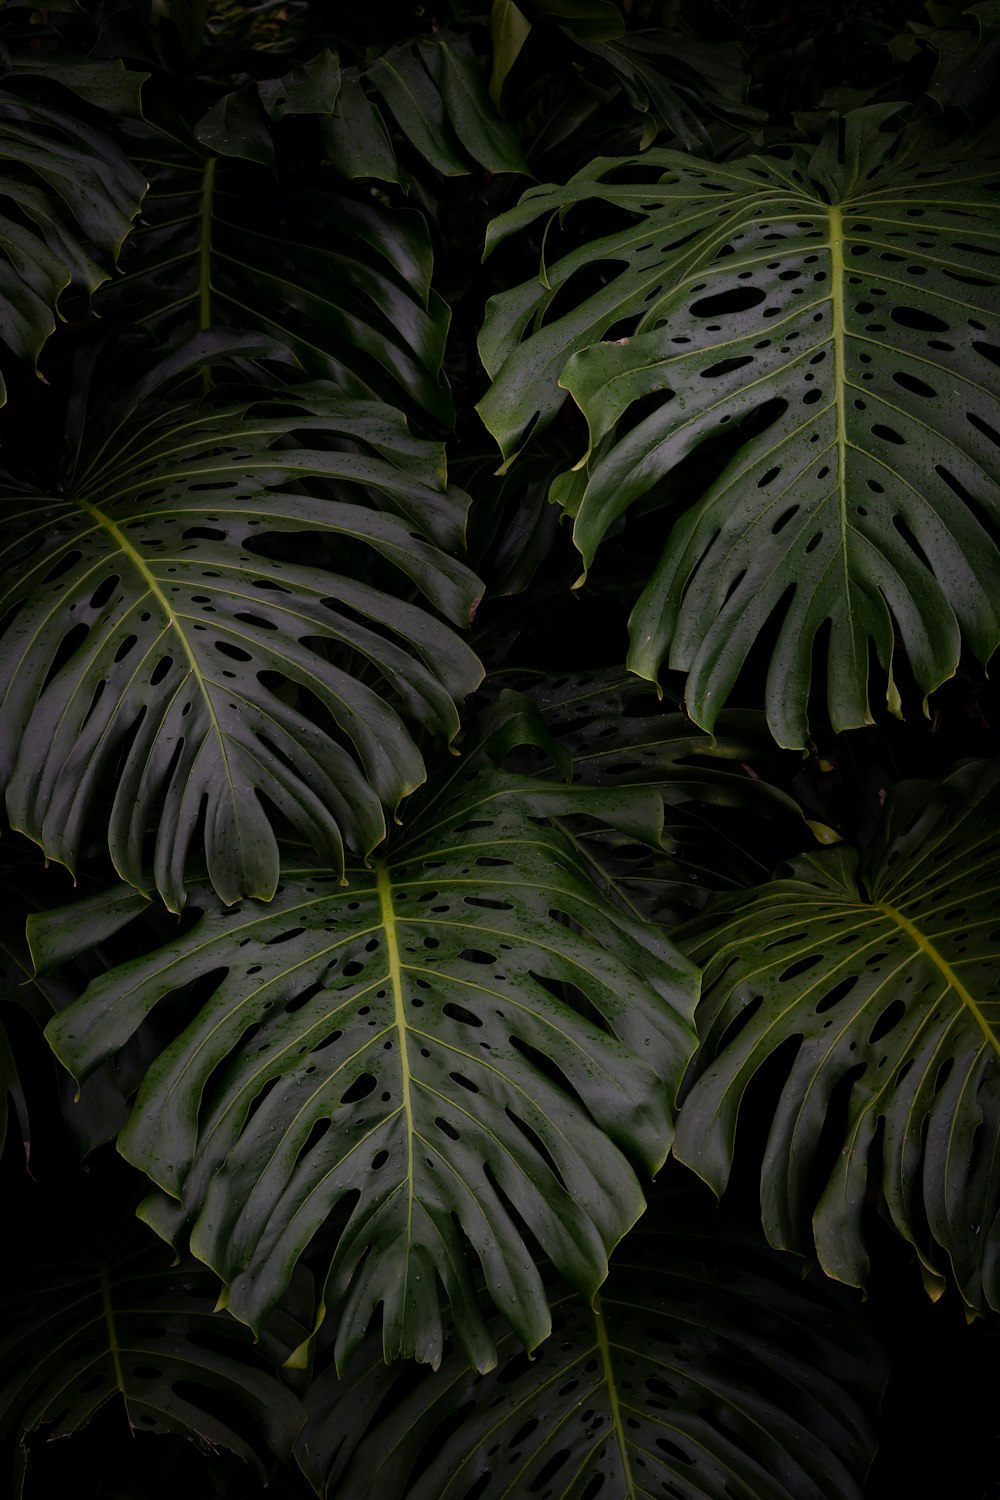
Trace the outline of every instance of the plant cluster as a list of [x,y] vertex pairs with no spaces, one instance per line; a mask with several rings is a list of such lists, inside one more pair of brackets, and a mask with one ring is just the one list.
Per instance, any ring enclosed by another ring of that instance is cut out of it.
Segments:
[[[0,1434],[15,1494],[50,1491],[65,1465],[92,1465],[94,1497],[200,1492],[353,1500],[839,1500],[878,1495],[904,1406],[920,1329],[945,1382],[990,1350],[1000,1299],[1000,705],[985,670],[1000,640],[1000,133],[1000,3],[771,7],[754,0],[447,0],[330,8],[305,0],[8,0],[0,15],[0,771],[7,817],[0,854],[0,1167],[9,1206]],[[983,1441],[959,1495],[993,1494]]]

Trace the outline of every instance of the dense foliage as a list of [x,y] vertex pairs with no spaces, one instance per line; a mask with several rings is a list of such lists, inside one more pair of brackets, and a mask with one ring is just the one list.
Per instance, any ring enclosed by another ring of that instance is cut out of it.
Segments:
[[1000,1493],[980,1364],[994,1353],[1000,1298],[1000,707],[986,669],[1000,641],[1000,132],[1000,3],[764,6],[755,0],[460,0],[333,8],[303,0],[9,0],[0,14],[0,768],[7,818],[0,853],[0,1165],[8,1206],[0,1439],[13,1493],[260,1495],[348,1500],[839,1500],[940,1487],[963,1500]]

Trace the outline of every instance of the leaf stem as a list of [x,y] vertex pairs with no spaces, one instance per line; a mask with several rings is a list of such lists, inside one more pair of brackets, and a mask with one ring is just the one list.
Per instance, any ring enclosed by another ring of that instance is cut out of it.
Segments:
[[414,1198],[414,1171],[413,1152],[414,1126],[410,1069],[407,1048],[407,1023],[405,1011],[405,998],[396,922],[392,900],[392,881],[387,865],[381,861],[375,861],[375,870],[380,909],[380,921],[385,934],[387,960],[394,1005],[394,1021],[399,1037],[400,1074],[404,1120],[407,1142],[407,1212],[406,1231],[407,1245],[411,1240],[412,1211]]
[[103,1313],[108,1337],[108,1344],[112,1358],[116,1384],[124,1400],[130,1429],[135,1430],[128,1409],[128,1403],[125,1391],[125,1382],[120,1360],[120,1350],[112,1305],[107,1263],[103,1260],[99,1266],[99,1274]]
[[[198,295],[199,321],[199,331],[203,332],[209,328],[212,320],[211,287],[212,216],[215,181],[216,157],[209,156],[205,163],[202,185],[199,216]],[[207,392],[211,386],[211,376],[207,365],[202,365],[203,390]]]
[[602,1374],[608,1394],[611,1415],[616,1439],[619,1449],[625,1483],[624,1500],[634,1500],[637,1494],[630,1468],[627,1444],[619,1401],[615,1374],[612,1366],[610,1345],[599,1294],[595,1293],[592,1305],[598,1344],[602,1365]]

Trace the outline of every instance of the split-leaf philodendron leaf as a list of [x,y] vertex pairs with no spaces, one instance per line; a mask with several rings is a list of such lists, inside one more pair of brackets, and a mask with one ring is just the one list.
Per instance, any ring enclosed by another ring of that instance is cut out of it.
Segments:
[[864,1216],[869,1185],[875,1185],[892,1224],[914,1246],[932,1277],[951,1271],[970,1306],[1000,1308],[1000,1187],[994,1165],[1000,1132],[1000,981],[1000,774],[995,764],[971,763],[942,784],[904,783],[890,795],[881,835],[860,860],[845,845],[796,862],[790,875],[721,902],[682,930],[685,951],[705,968],[705,992],[698,1011],[700,1044],[694,1082],[681,1112],[674,1152],[721,1192],[731,1167],[741,1101],[754,1075],[783,1045],[795,1052],[772,1122],[760,1180],[763,1222],[770,1240],[781,1247],[807,1250],[812,1238],[827,1273],[852,1284],[864,1283],[868,1264]]
[[119,1397],[134,1434],[182,1434],[207,1452],[222,1447],[241,1455],[264,1479],[274,1455],[288,1455],[304,1414],[297,1398],[263,1357],[252,1349],[247,1330],[228,1317],[213,1313],[218,1283],[207,1269],[190,1262],[170,1268],[168,1251],[133,1223],[127,1234],[112,1237],[103,1256],[71,1255],[53,1267],[42,1260],[10,1268],[17,1271],[5,1301],[0,1359],[6,1377],[0,1392],[0,1435],[18,1439],[14,1464],[15,1494],[22,1494],[27,1439],[42,1428],[52,1440],[82,1431],[101,1408]]
[[613,1256],[608,1282],[592,1305],[557,1284],[552,1289],[553,1335],[529,1361],[509,1332],[497,1330],[498,1369],[478,1376],[457,1353],[433,1377],[397,1390],[398,1370],[386,1370],[375,1348],[364,1347],[340,1381],[320,1374],[306,1397],[309,1419],[296,1445],[299,1460],[319,1495],[365,1500],[509,1500],[544,1494],[551,1500],[638,1500],[661,1495],[708,1500],[858,1500],[874,1447],[872,1423],[885,1373],[881,1352],[850,1311],[850,1302],[814,1276],[803,1283],[800,1269],[706,1206],[694,1192],[657,1190],[643,1220]]
[[715,889],[755,883],[767,875],[773,863],[740,828],[731,815],[742,810],[753,833],[787,841],[793,849],[805,833],[801,811],[791,798],[758,774],[779,758],[760,712],[726,710],[712,738],[681,712],[658,705],[647,684],[613,668],[586,672],[566,672],[535,680],[527,690],[553,734],[571,755],[574,782],[613,790],[643,785],[656,788],[666,807],[663,847],[653,849],[618,830],[571,819],[562,822],[612,900],[667,928],[692,915]]
[[[324,1301],[338,1323],[337,1362],[346,1363],[381,1304],[385,1354],[438,1363],[443,1349],[442,1295],[469,1359],[482,1370],[494,1363],[494,1341],[479,1310],[476,1277],[482,1267],[493,1301],[530,1349],[548,1336],[549,1310],[532,1249],[536,1244],[571,1284],[591,1296],[606,1275],[607,1253],[639,1216],[644,1203],[634,1169],[650,1175],[661,1166],[671,1139],[673,1099],[691,1047],[696,971],[654,927],[603,902],[578,856],[549,820],[551,812],[589,808],[626,821],[655,841],[663,817],[653,791],[610,794],[512,777],[462,761],[409,804],[407,828],[370,868],[350,867],[346,886],[330,871],[288,866],[272,902],[226,908],[205,888],[188,895],[199,919],[166,946],[95,981],[48,1029],[53,1048],[79,1079],[116,1051],[162,998],[202,982],[197,1012],[148,1073],[119,1148],[160,1186],[143,1212],[161,1233],[191,1246],[229,1285],[229,1311],[255,1325],[281,1294],[299,1257],[321,1229],[334,1243]],[[120,924],[141,899],[114,893],[37,920],[31,941],[39,964],[58,962],[100,926]]]
[[[829,717],[837,730],[869,723],[869,658],[873,649],[888,677],[888,706],[900,708],[891,662],[897,635],[925,696],[956,671],[962,637],[984,662],[1000,640],[1000,443],[994,386],[1000,356],[998,164],[985,148],[930,155],[919,138],[882,129],[893,105],[833,119],[818,147],[783,146],[775,153],[714,164],[667,151],[593,162],[563,187],[534,188],[492,227],[492,242],[595,198],[626,212],[632,222],[544,266],[540,278],[494,297],[482,334],[481,351],[495,382],[479,408],[510,462],[533,422],[550,420],[568,389],[586,416],[592,443],[583,465],[554,483],[553,493],[575,516],[575,539],[588,568],[611,525],[704,443],[728,441],[730,461],[664,533],[664,547],[632,614],[630,667],[654,682],[664,665],[687,672],[687,706],[695,721],[710,730],[755,642],[764,633],[770,653],[765,700],[771,730],[781,745],[802,747],[815,661],[824,662]],[[574,274],[601,269],[600,286],[576,301],[566,289]],[[544,322],[556,297],[560,314]]]
[[[63,493],[10,493],[1,501],[0,616],[6,616],[0,671],[1,776],[12,823],[71,868],[86,837],[108,771],[117,774],[107,826],[108,846],[121,876],[146,890],[150,855],[154,885],[175,911],[185,900],[184,876],[202,837],[210,879],[223,900],[273,895],[279,868],[274,811],[340,869],[345,845],[365,853],[385,837],[385,815],[424,779],[424,762],[404,718],[446,740],[458,730],[457,705],[480,681],[480,663],[454,630],[430,613],[428,604],[459,626],[468,622],[479,591],[477,578],[453,555],[461,547],[465,497],[446,486],[440,446],[413,438],[399,412],[306,386],[272,401],[194,408],[144,401],[138,386],[137,407],[86,457]],[[299,550],[286,562],[260,542],[277,534]],[[379,562],[391,568],[389,590],[370,580]],[[306,492],[315,480],[328,487],[324,499]]]
[[124,256],[125,278],[102,294],[100,309],[177,344],[208,325],[263,332],[288,348],[308,375],[332,380],[344,394],[396,403],[401,397],[445,423],[453,417],[451,399],[441,369],[450,310],[431,286],[432,255],[425,221],[419,213],[318,189],[294,191],[276,184],[270,170],[212,156],[198,147],[140,122],[129,129],[133,150],[151,177],[142,220]]
[[[62,103],[42,102],[18,91],[17,80],[21,76],[47,72],[41,61],[7,75],[0,90],[0,340],[22,359],[36,365],[44,344],[55,330],[60,301],[71,284],[90,294],[109,279],[146,190],[146,179],[109,133],[85,117],[86,111],[69,111]],[[107,95],[120,107],[123,88],[137,92],[136,75],[124,75],[120,64],[103,62],[76,69],[54,65],[51,76],[90,102],[104,103]],[[0,379],[0,400],[6,395]]]

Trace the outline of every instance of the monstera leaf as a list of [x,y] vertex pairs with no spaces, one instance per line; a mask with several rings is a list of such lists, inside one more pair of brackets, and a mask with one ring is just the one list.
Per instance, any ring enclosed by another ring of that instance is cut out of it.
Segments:
[[[0,87],[0,339],[20,358],[36,365],[42,348],[55,329],[60,300],[72,284],[91,294],[109,278],[144,195],[146,180],[107,131],[90,122],[86,111],[32,98],[23,88],[45,66],[22,57]],[[50,77],[89,103],[134,106],[139,82],[116,62],[77,64],[55,61]],[[0,400],[6,395],[0,378]]]
[[[287,347],[308,374],[334,381],[340,391],[367,399],[410,401],[444,422],[452,417],[451,400],[440,370],[450,312],[430,286],[432,256],[425,221],[419,213],[323,191],[279,189],[267,167],[217,157],[183,136],[137,123],[131,130],[132,150],[151,178],[141,225],[128,249],[125,279],[102,296],[101,311],[176,343],[209,326],[260,331]],[[270,147],[268,128],[262,117],[257,127]]]
[[[727,711],[719,722],[717,738],[707,735],[680,712],[660,707],[645,682],[613,668],[536,679],[526,689],[550,730],[571,756],[575,783],[602,788],[655,787],[666,807],[662,847],[651,847],[620,830],[597,825],[583,818],[561,820],[562,829],[574,840],[612,900],[669,929],[698,910],[713,890],[757,883],[769,873],[760,856],[760,840],[792,852],[813,840],[796,803],[762,776],[773,771],[779,758],[760,712]],[[531,769],[540,770],[536,754]]]
[[[891,665],[896,634],[925,695],[954,672],[963,637],[984,662],[1000,640],[1000,563],[996,543],[1000,503],[1000,446],[992,385],[1000,356],[998,166],[990,157],[926,154],[919,136],[902,138],[879,130],[892,105],[833,119],[819,147],[790,146],[718,166],[664,151],[593,163],[563,188],[539,187],[493,225],[493,242],[536,219],[594,199],[630,213],[632,221],[546,266],[540,279],[494,298],[480,346],[494,383],[479,409],[510,460],[532,422],[551,418],[567,388],[588,418],[592,443],[583,468],[556,482],[553,492],[575,515],[575,539],[588,568],[610,526],[704,443],[728,444],[729,462],[664,533],[664,547],[630,619],[631,668],[653,681],[664,664],[688,673],[686,702],[694,720],[710,731],[753,645],[763,632],[770,650],[765,708],[779,744],[803,746],[814,657],[825,657],[829,715],[837,730],[871,722],[867,682],[872,647],[888,676],[888,705],[900,708]],[[575,273],[598,271],[600,285],[580,300],[565,290]],[[557,296],[563,311],[546,325],[546,311]]]
[[[150,1071],[118,1146],[163,1189],[142,1212],[162,1233],[190,1245],[229,1284],[229,1310],[256,1326],[318,1231],[334,1242],[324,1302],[338,1318],[337,1359],[345,1364],[381,1303],[385,1354],[438,1363],[442,1352],[441,1294],[448,1299],[466,1355],[481,1370],[494,1363],[494,1341],[479,1311],[472,1268],[482,1267],[494,1302],[529,1349],[548,1336],[550,1314],[531,1248],[536,1244],[573,1286],[591,1295],[605,1276],[607,1253],[640,1214],[644,1203],[633,1167],[650,1174],[662,1164],[671,1136],[672,1100],[690,1050],[695,971],[653,927],[604,903],[572,847],[550,823],[552,811],[614,803],[614,815],[655,838],[660,819],[656,794],[580,791],[461,765],[409,804],[407,830],[372,867],[351,867],[346,886],[330,871],[287,866],[272,903],[225,908],[204,888],[188,895],[198,920],[161,949],[98,980],[48,1028],[51,1045],[79,1079],[118,1049],[161,998],[201,982],[198,1012]],[[142,898],[113,892],[34,922],[33,950],[40,965],[55,962],[126,920]]]
[[[6,616],[0,686],[3,775],[11,821],[55,858],[71,866],[98,814],[107,816],[107,843],[121,876],[146,889],[147,832],[153,829],[153,883],[174,910],[184,904],[184,873],[200,818],[210,879],[224,900],[272,894],[279,876],[274,815],[301,831],[338,871],[345,844],[364,852],[384,838],[384,815],[424,778],[423,761],[404,719],[447,739],[458,730],[456,706],[482,675],[474,654],[411,591],[458,624],[467,623],[479,589],[474,575],[448,553],[460,548],[465,498],[445,488],[440,447],[414,439],[398,412],[310,387],[251,405],[165,406],[139,386],[132,409],[81,464],[62,494],[12,493],[1,504],[5,540],[0,556],[0,613]],[[389,591],[370,580],[380,563],[390,572]],[[316,479],[327,484],[326,499],[305,492]]]
[[375,1350],[364,1349],[341,1380],[326,1372],[313,1382],[306,1399],[309,1416],[295,1450],[318,1495],[365,1500],[487,1500],[540,1493],[557,1500],[597,1495],[617,1500],[664,1494],[696,1500],[858,1500],[874,1448],[873,1419],[885,1370],[882,1354],[842,1299],[814,1280],[803,1283],[797,1268],[706,1208],[695,1193],[660,1190],[642,1222],[615,1254],[607,1284],[593,1305],[557,1286],[552,1290],[553,1336],[529,1361],[510,1333],[498,1332],[499,1368],[479,1377],[456,1355],[413,1389],[381,1365]]
[[[479,167],[491,173],[527,172],[519,139],[488,96],[487,79],[468,37],[445,26],[431,36],[421,36],[387,50],[366,68],[345,68],[335,110],[322,126],[323,141],[331,161],[347,178],[372,176],[396,183],[401,178],[388,122],[394,118],[408,146],[444,176],[466,175]],[[364,83],[381,98],[384,109],[365,89]]]
[[254,1348],[246,1329],[223,1314],[212,1313],[218,1284],[206,1269],[190,1262],[170,1268],[168,1251],[134,1224],[126,1235],[115,1236],[104,1255],[91,1259],[69,1256],[54,1267],[39,1262],[17,1266],[15,1288],[4,1309],[4,1338],[0,1346],[0,1436],[15,1438],[14,1492],[20,1495],[28,1440],[42,1428],[49,1440],[79,1432],[105,1404],[120,1397],[133,1432],[183,1434],[205,1449],[224,1447],[246,1459],[265,1478],[271,1455],[286,1457],[304,1416],[299,1401]]
[[914,1245],[933,1278],[951,1268],[969,1305],[1000,1307],[1000,1193],[993,1165],[1000,1128],[1000,985],[997,980],[1000,775],[996,766],[973,763],[942,784],[904,783],[891,796],[881,837],[860,861],[844,847],[798,861],[789,876],[721,902],[682,931],[686,949],[705,969],[705,993],[697,1016],[702,1045],[678,1128],[675,1152],[720,1191],[728,1178],[742,1097],[756,1072],[782,1047],[794,1054],[774,1115],[761,1176],[762,1219],[772,1244],[805,1249],[811,1220],[818,1258],[830,1275],[857,1285],[864,1281],[868,1262],[863,1212],[870,1178],[893,1225]]

